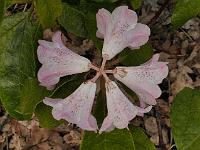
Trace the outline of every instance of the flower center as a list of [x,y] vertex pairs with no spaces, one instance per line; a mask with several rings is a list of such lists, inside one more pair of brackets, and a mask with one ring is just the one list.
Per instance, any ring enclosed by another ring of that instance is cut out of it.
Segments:
[[89,64],[89,67],[94,70],[96,70],[97,73],[96,74],[91,80],[90,78],[90,81],[95,82],[96,82],[97,79],[102,75],[104,78],[106,82],[110,82],[111,81],[107,75],[107,73],[112,74],[116,72],[115,70],[105,70],[106,61],[108,60],[108,55],[103,55],[103,60],[100,68],[99,68],[96,66],[92,64]]

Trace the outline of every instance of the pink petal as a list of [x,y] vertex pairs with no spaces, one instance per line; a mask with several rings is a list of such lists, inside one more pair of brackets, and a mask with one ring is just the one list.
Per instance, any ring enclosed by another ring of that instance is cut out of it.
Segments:
[[96,36],[100,38],[104,38],[105,32],[106,34],[106,29],[110,20],[111,15],[110,12],[103,8],[101,10],[100,8],[97,14],[96,13],[97,26],[98,30],[96,34]]
[[100,135],[103,131],[108,132],[112,131],[115,127],[113,124],[112,120],[107,116],[104,120],[102,125],[99,131]]
[[112,22],[115,28],[114,27],[115,31],[115,32],[122,31],[122,29],[128,30],[132,29],[136,26],[138,18],[136,12],[135,12],[132,10],[128,9],[128,6],[120,6],[116,8],[112,13]]
[[149,40],[150,32],[150,28],[146,25],[139,23],[138,22],[134,29],[129,32],[127,36],[129,37],[127,38],[129,41],[129,47],[133,48],[137,48],[136,49],[141,46],[145,44]]
[[53,39],[52,37],[53,42],[43,41],[45,40],[39,40],[39,44],[40,44],[37,51],[39,61],[42,63],[42,67],[39,70],[38,75],[38,79],[41,83],[41,85],[45,86],[50,89],[52,89],[59,81],[61,76],[62,77],[68,75],[85,72],[89,70],[90,69],[88,65],[91,64],[89,60],[73,52],[66,47],[65,46],[62,42],[61,37],[61,32],[59,31],[54,34]]
[[133,119],[136,115],[140,113],[144,113],[149,111],[149,108],[144,109],[133,105],[128,99],[122,92],[119,88],[115,82],[111,81],[106,83],[106,94],[107,100],[108,116],[104,119],[100,132],[107,131],[109,131],[114,128],[113,126],[115,126],[117,128],[122,129],[128,127],[128,125],[129,121]]
[[88,83],[82,83],[78,89],[71,94],[71,95],[64,99],[56,99],[46,98],[42,101],[46,104],[53,107],[52,113],[54,118],[58,120],[63,119],[64,119],[71,123],[75,124],[81,128],[85,130],[94,131],[96,131],[98,127],[97,128],[97,123],[95,118],[91,114],[92,107],[95,95],[96,89],[96,83],[90,82],[86,82]]
[[123,83],[128,87],[134,91],[135,91],[137,95],[138,95],[140,100],[150,105],[155,105],[156,103],[155,97],[156,98],[157,98],[161,95],[161,91],[158,85],[156,85],[161,83],[163,79],[167,77],[168,71],[167,63],[163,62],[158,62],[158,55],[155,55],[149,62],[137,67],[117,67],[117,72],[118,73],[114,74],[114,77]]
[[97,36],[101,38],[104,38],[104,43],[102,53],[104,55],[108,55],[108,59],[110,60],[111,59],[116,55],[121,52],[124,48],[129,47],[134,47],[135,48],[140,46],[147,42],[150,34],[150,30],[146,25],[138,24],[137,23],[138,17],[137,19],[137,14],[126,6],[120,6],[115,9],[111,14],[106,10],[105,9],[101,9],[97,14],[97,25],[98,27]]

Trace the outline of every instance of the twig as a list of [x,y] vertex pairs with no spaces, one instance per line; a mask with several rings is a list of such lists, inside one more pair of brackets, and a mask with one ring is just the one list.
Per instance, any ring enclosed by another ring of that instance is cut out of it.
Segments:
[[23,11],[24,12],[25,12],[28,5],[27,3],[26,3],[24,8]]
[[193,37],[188,34],[183,28],[180,28],[181,32],[182,30],[183,32],[190,40],[195,41]]
[[156,120],[158,128],[159,140],[159,144],[161,149],[163,150],[167,150],[167,149],[164,143],[163,139],[162,128],[160,119],[160,115],[158,106],[157,105],[153,108],[155,108],[154,111],[155,109]]

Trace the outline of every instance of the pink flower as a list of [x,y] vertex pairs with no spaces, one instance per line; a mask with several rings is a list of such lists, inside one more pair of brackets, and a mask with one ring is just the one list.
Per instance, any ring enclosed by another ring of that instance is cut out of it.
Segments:
[[64,99],[57,99],[45,98],[43,101],[45,104],[53,107],[52,113],[54,118],[58,120],[62,119],[66,120],[70,123],[76,124],[76,125],[85,130],[94,131],[96,131],[98,129],[96,120],[92,114],[91,116],[91,112],[94,99],[96,90],[96,83],[94,83],[89,81],[85,83],[82,83],[78,89],[71,94],[71,95]]
[[126,6],[120,6],[115,9],[112,13],[112,14],[104,8],[100,9],[96,15],[97,23],[98,30],[96,34],[98,38],[104,38],[104,43],[102,53],[104,55],[108,55],[108,60],[112,59],[113,57],[122,51],[125,47],[137,48],[144,44],[148,41],[150,34],[150,30],[148,26],[140,23],[137,23],[138,17],[137,19],[137,14]]
[[144,109],[133,105],[126,97],[121,91],[115,82],[111,81],[110,82],[106,82],[106,92],[107,102],[108,114],[106,118],[104,120],[102,126],[100,130],[100,133],[104,131],[110,131],[114,129],[115,127],[121,129],[128,127],[129,121],[133,119],[136,115],[146,113],[150,111],[152,107],[153,106],[150,106]]
[[73,52],[66,47],[63,43],[61,39],[61,32],[59,31],[53,35],[52,42],[41,40],[38,41],[40,45],[39,46],[37,51],[38,57],[39,60],[42,65],[42,66],[39,70],[38,75],[38,79],[41,83],[42,86],[46,86],[49,89],[53,89],[55,85],[59,82],[60,77],[61,77],[78,73],[89,71],[90,67],[89,68],[90,61],[87,59]]
[[116,72],[114,75],[114,77],[123,83],[128,87],[134,91],[138,96],[143,106],[141,107],[145,107],[144,102],[150,105],[154,105],[156,104],[156,100],[155,99],[159,97],[161,95],[161,91],[158,85],[156,84],[160,84],[164,78],[166,78],[168,74],[168,71],[167,62],[158,62],[159,56],[159,54],[157,54],[153,56],[153,57],[150,61],[140,66],[134,67],[116,67]]

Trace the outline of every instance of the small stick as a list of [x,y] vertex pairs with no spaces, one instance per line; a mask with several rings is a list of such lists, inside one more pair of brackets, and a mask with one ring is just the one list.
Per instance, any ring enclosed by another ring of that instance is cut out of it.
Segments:
[[28,5],[26,2],[24,9],[23,10],[24,13]]
[[163,150],[167,150],[167,149],[164,143],[163,138],[162,130],[160,118],[160,115],[158,106],[156,104],[155,108],[156,120],[158,128],[159,140],[159,144],[161,149]]

